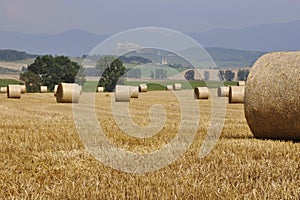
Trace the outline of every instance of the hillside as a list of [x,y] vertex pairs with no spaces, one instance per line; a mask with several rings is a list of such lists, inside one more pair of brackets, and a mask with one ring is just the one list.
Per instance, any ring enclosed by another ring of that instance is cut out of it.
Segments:
[[0,48],[0,61],[14,61],[30,59],[38,57],[38,55],[30,54],[23,51],[9,50],[11,49],[1,50]]

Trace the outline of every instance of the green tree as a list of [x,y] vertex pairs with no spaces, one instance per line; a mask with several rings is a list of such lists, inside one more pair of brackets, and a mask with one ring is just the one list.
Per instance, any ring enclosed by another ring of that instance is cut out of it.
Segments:
[[20,74],[20,79],[24,81],[26,86],[26,91],[29,92],[39,92],[40,88],[40,87],[42,84],[42,80],[40,76],[36,74],[31,71],[27,71],[26,73]]
[[210,77],[210,72],[205,70],[204,73],[204,79],[205,81],[209,81]]
[[249,70],[245,69],[241,69],[243,70],[239,70],[237,76],[238,76],[238,80],[241,81],[246,81],[248,77],[249,73]]
[[[46,55],[41,57],[37,57],[34,62],[28,66],[28,71],[20,75],[21,80],[25,81],[27,86],[34,85],[33,92],[38,85],[45,85],[53,91],[55,85],[61,83],[59,82],[74,83],[76,76],[81,66],[76,63],[71,61],[68,57],[62,56],[58,56],[54,57],[51,55]],[[83,73],[80,78],[78,75],[78,80],[81,80],[81,84],[85,81]],[[30,86],[28,89],[30,92]],[[37,78],[38,75],[40,79]],[[36,76],[32,75],[35,74]]]
[[155,75],[153,71],[152,70],[150,75],[151,79],[154,79],[155,77]]
[[106,56],[104,57],[103,57],[97,62],[96,67],[101,75],[101,77],[99,81],[98,86],[103,86],[107,92],[112,92],[119,81],[123,81],[121,77],[125,74],[126,70],[121,60],[117,59],[113,56]]
[[225,79],[225,74],[224,70],[219,70],[218,76],[220,80],[220,81],[224,81]]
[[194,80],[195,71],[193,70],[189,70],[184,74],[186,75],[184,75],[186,80]]
[[226,70],[225,72],[225,76],[224,76],[226,81],[233,81],[235,74],[232,70]]
[[156,69],[155,70],[155,79],[156,79],[160,80],[167,79],[167,71],[161,68],[160,69],[158,68]]

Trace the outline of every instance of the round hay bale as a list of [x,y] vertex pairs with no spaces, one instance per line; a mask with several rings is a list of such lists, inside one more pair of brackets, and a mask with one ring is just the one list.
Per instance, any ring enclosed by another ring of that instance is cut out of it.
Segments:
[[21,98],[21,89],[20,85],[8,85],[7,88],[7,97],[10,98]]
[[40,93],[47,93],[48,92],[47,87],[48,86],[40,86]]
[[300,52],[278,52],[266,54],[259,58],[252,68],[248,77],[245,93],[245,115],[249,127],[256,138],[292,140],[300,141]]
[[237,84],[239,86],[245,86],[246,84],[246,82],[244,81],[238,81]]
[[208,88],[206,87],[196,87],[194,90],[194,94],[196,99],[209,99],[210,94]]
[[104,92],[104,87],[97,87],[97,92]]
[[222,87],[218,87],[218,92],[217,90],[218,94],[218,97],[229,97],[229,87],[227,86],[220,86]]
[[118,102],[130,102],[131,92],[131,87],[129,86],[120,85],[116,85],[115,94],[115,101]]
[[1,87],[0,90],[1,93],[7,93],[7,87]]
[[20,85],[21,91],[22,94],[26,93],[26,85]]
[[173,90],[178,91],[179,91],[183,88],[182,87],[181,83],[174,83],[173,86]]
[[173,85],[167,85],[166,88],[167,91],[171,91],[173,89]]
[[139,92],[147,92],[147,85],[145,84],[140,84],[139,87]]
[[79,102],[80,94],[80,88],[78,84],[74,83],[60,83],[58,86],[56,94],[56,99],[57,103],[77,103]]
[[131,98],[138,98],[139,92],[139,87],[137,86],[131,86],[130,90],[131,88]]
[[229,103],[244,103],[244,96],[245,90],[245,86],[230,86],[229,91]]
[[56,92],[57,92],[58,85],[55,85],[54,88],[54,96],[56,96]]

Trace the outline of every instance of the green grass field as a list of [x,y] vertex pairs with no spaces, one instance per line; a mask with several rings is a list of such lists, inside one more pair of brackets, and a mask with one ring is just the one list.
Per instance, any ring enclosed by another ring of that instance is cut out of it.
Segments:
[[[219,87],[222,82],[210,81],[206,83],[207,82],[199,81],[155,81],[151,82],[147,82],[148,90],[151,91],[159,91],[166,90],[166,85],[171,85],[175,83],[181,83],[182,85],[182,89],[185,90],[189,89],[193,89],[196,87],[206,87],[215,88]],[[97,81],[88,81],[84,84],[83,88],[83,92],[95,92],[96,90],[97,85]],[[134,86],[138,86],[141,84],[145,83],[145,81],[125,81],[125,85]],[[237,82],[223,82],[223,85],[227,86],[230,85],[237,85]]]
[[5,87],[9,84],[19,84],[20,82],[16,80],[10,79],[0,79],[0,87]]

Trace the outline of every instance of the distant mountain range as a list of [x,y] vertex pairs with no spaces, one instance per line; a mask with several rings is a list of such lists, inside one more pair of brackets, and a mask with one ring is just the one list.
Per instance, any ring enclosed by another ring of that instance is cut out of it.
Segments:
[[[196,33],[188,33],[188,35],[197,41],[203,46],[208,47],[218,47],[268,52],[271,51],[287,51],[300,50],[300,42],[299,38],[300,34],[300,21],[296,21],[292,22],[272,24],[268,24],[237,29],[218,29]],[[109,35],[98,35],[80,30],[72,30],[61,33],[52,35],[48,34],[34,34],[0,31],[0,49],[13,49],[23,51],[34,54],[50,54],[57,55],[80,56],[88,53],[103,40],[109,37]]]

